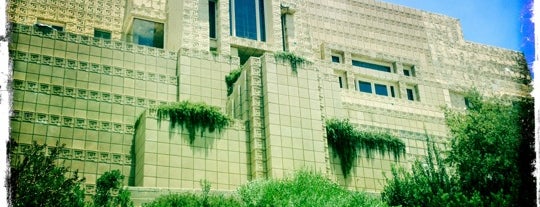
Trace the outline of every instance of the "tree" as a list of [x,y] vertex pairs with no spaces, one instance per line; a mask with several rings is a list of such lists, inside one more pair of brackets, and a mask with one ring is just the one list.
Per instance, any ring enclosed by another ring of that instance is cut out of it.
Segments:
[[534,153],[532,145],[534,142],[532,110],[533,106],[532,99],[528,98],[513,99],[509,98],[486,98],[479,95],[475,90],[467,94],[468,106],[467,111],[459,111],[445,110],[445,117],[451,133],[450,146],[445,159],[441,159],[436,148],[428,143],[428,154],[423,163],[418,161],[412,166],[412,172],[408,172],[402,169],[392,169],[393,179],[387,179],[387,184],[382,194],[383,199],[391,205],[416,206],[534,206],[534,185],[531,162],[534,158]]
[[477,192],[483,200],[499,201],[510,206],[518,201],[518,190],[521,182],[518,170],[518,164],[519,146],[521,141],[520,114],[517,107],[512,106],[510,100],[482,97],[476,92],[471,92],[468,96],[468,110],[464,113],[447,110],[445,114],[450,131],[453,137],[450,143],[451,147],[448,158],[448,162],[456,171],[456,175],[461,187],[462,192],[469,196]]
[[24,206],[84,206],[84,192],[80,185],[84,182],[84,178],[78,177],[77,171],[70,173],[69,168],[64,166],[63,162],[59,161],[59,153],[64,146],[57,143],[55,147],[47,148],[47,145],[39,145],[35,142],[27,148],[23,148],[21,155],[15,154],[17,144],[13,141],[8,142],[8,152],[10,165],[10,169],[8,177],[9,190],[8,197],[13,207]]
[[[96,193],[93,198],[94,202],[94,206],[101,207],[117,206],[124,207],[130,207],[134,205],[130,198],[130,192],[122,188],[122,184],[124,177],[119,170],[113,170],[106,172],[101,176],[100,176],[96,182]],[[118,195],[113,197],[113,191],[118,191]]]

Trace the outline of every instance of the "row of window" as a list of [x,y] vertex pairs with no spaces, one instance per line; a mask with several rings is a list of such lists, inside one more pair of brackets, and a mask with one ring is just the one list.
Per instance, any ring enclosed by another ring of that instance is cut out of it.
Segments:
[[[373,94],[383,96],[387,96],[397,98],[399,92],[396,88],[398,87],[394,86],[396,85],[371,82],[362,80],[357,80],[357,88],[360,92],[365,93]],[[413,101],[418,100],[416,87],[413,86],[405,88],[407,99]],[[346,74],[342,73],[338,75],[339,88],[347,88]]]
[[[65,28],[64,24],[39,19],[35,25],[35,27],[43,33],[50,33],[54,30],[60,32],[64,32]],[[111,32],[109,31],[95,28],[94,31],[94,37],[96,38],[111,39]]]
[[[368,61],[354,60],[354,58],[351,62],[352,65],[364,69],[366,69],[378,71],[391,73],[393,72],[392,67],[390,63],[385,64],[369,62]],[[402,71],[404,76],[414,76],[414,66],[404,66]],[[332,55],[331,56],[331,61],[335,63],[342,63],[342,55],[338,54],[334,54]]]
[[[265,12],[265,5],[264,0],[230,0],[230,6],[229,10],[230,20],[230,35],[260,41],[266,41]],[[126,40],[131,41],[137,44],[160,48],[164,47],[164,24],[162,23],[136,18],[134,18],[131,30],[128,33]],[[209,0],[208,3],[209,38],[217,38],[217,29],[218,5],[216,0]],[[65,24],[43,20],[39,20],[36,25],[42,32],[64,31]],[[94,29],[94,37],[98,38],[111,39],[111,32],[99,29]]]
[[[397,97],[395,89],[396,88],[392,85],[387,85],[379,83],[370,82],[358,80],[358,89],[360,92],[372,94],[374,93],[377,95],[384,96]],[[415,94],[415,89],[411,88],[406,88],[406,95],[408,100],[413,101],[417,100],[417,98]]]

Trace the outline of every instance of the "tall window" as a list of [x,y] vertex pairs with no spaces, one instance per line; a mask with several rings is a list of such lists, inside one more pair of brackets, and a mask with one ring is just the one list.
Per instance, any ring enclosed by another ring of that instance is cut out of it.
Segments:
[[209,3],[209,37],[212,38],[217,38],[216,31],[216,1],[214,0],[210,0]]
[[230,8],[231,30],[231,35],[233,36],[251,39],[261,41],[266,41],[265,30],[265,23],[264,0],[230,0]]
[[150,21],[139,19],[134,19],[133,23],[132,34],[133,42],[137,44],[160,48],[163,48],[164,44],[164,27],[163,23],[158,23]]

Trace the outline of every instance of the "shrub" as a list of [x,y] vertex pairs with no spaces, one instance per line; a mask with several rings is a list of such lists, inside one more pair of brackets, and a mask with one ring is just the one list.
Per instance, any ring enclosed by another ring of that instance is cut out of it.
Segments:
[[79,178],[77,171],[73,172],[71,176],[65,177],[69,174],[69,168],[64,166],[63,162],[59,161],[59,154],[64,147],[57,142],[56,147],[48,148],[48,154],[46,145],[40,145],[35,142],[28,147],[22,149],[22,155],[13,154],[17,144],[13,141],[8,142],[8,151],[10,166],[10,170],[8,180],[8,197],[13,207],[24,206],[84,206],[84,191],[80,185],[84,182],[84,178]]
[[378,151],[383,156],[387,153],[392,153],[395,159],[399,159],[401,155],[405,155],[405,144],[397,138],[387,133],[363,131],[358,130],[350,124],[348,120],[331,119],[326,121],[327,140],[330,147],[334,150],[334,154],[337,154],[341,162],[341,169],[344,177],[347,177],[351,170],[355,162],[359,152],[364,152],[368,158],[372,157],[374,151]]
[[307,64],[311,64],[311,62],[304,58],[293,53],[285,51],[280,51],[282,52],[276,52],[274,55],[275,59],[278,60],[285,61],[285,60],[289,61],[290,64],[293,72],[296,73],[297,71],[297,67],[300,65]]
[[[124,177],[119,170],[114,170],[106,172],[101,176],[100,176],[96,182],[96,193],[93,197],[94,202],[94,206],[113,206],[128,207],[133,206],[130,196],[130,192],[122,188],[122,184]],[[112,193],[114,191],[118,191],[118,195],[113,197]]]
[[205,181],[201,181],[202,193],[203,194],[187,193],[170,194],[158,197],[153,201],[142,206],[147,207],[174,207],[193,206],[216,207],[234,207],[241,206],[240,202],[232,196],[217,195],[209,194],[211,186],[209,182]]
[[227,96],[228,96],[233,93],[234,88],[234,84],[238,79],[240,77],[242,70],[242,68],[238,68],[232,71],[226,76],[225,75],[225,80],[227,87]]
[[168,116],[170,123],[170,131],[177,127],[181,127],[188,130],[190,144],[193,144],[196,132],[200,131],[202,137],[205,131],[213,132],[216,130],[220,131],[230,124],[231,119],[227,116],[220,112],[219,108],[214,106],[210,106],[204,103],[192,103],[188,101],[182,101],[182,102],[166,105],[159,106],[157,110],[157,116],[158,124],[160,124],[162,119]]
[[239,188],[238,192],[242,201],[245,206],[307,206],[311,207],[316,206],[385,206],[384,202],[360,192],[349,191],[345,189],[321,175],[316,173],[304,171],[299,171],[292,177],[279,180],[259,180],[253,181]]

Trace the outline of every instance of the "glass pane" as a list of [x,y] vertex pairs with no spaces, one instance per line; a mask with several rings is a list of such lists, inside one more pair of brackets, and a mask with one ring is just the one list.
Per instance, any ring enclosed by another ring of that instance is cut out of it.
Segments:
[[375,84],[375,91],[377,95],[379,95],[388,96],[388,92],[387,87],[386,85],[379,84]]
[[362,92],[368,93],[372,93],[372,90],[371,83],[362,81],[359,81],[359,90]]
[[133,36],[133,42],[138,44],[143,45],[160,48],[163,48],[163,39],[164,33],[163,28],[163,24],[139,19],[134,19],[132,32]]
[[111,39],[111,33],[106,31],[100,30],[95,29],[94,32],[94,37],[96,38]]
[[209,1],[209,26],[210,26],[209,30],[209,34],[210,38],[216,38],[216,6],[214,1]]
[[352,65],[355,66],[369,69],[386,72],[391,72],[391,68],[387,66],[379,65],[365,62],[354,60],[352,60]]
[[266,40],[265,31],[265,23],[264,0],[259,0],[258,4],[259,6],[259,17],[260,33],[260,37],[261,37],[260,41],[264,41]]
[[403,70],[405,76],[410,76],[410,71],[408,70]]
[[235,21],[236,37],[242,37],[257,40],[256,18],[256,14],[255,1],[253,0],[234,0],[235,5],[234,6],[235,13],[234,15]]
[[408,100],[410,100],[414,101],[414,94],[412,89],[406,89],[407,95]]
[[337,56],[332,56],[332,62],[337,63],[341,62],[340,61],[340,58]]

